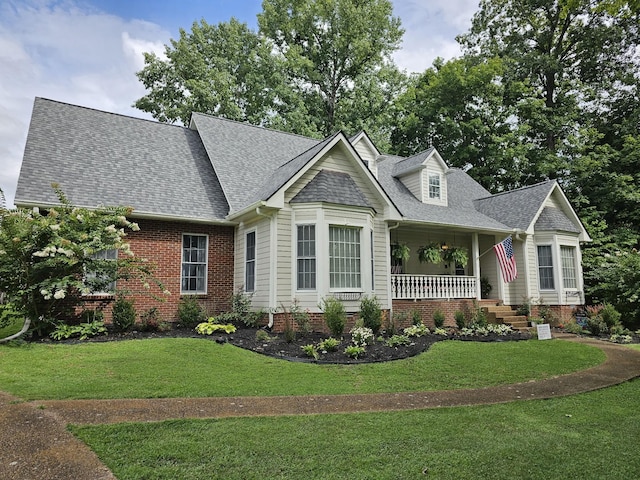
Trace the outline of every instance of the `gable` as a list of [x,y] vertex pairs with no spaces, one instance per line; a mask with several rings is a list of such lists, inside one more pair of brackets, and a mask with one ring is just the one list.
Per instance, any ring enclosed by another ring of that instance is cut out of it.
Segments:
[[[334,200],[330,203],[340,204],[343,200],[345,205],[354,205],[354,203],[361,203],[374,210],[389,218],[400,219],[400,215],[395,206],[370,171],[345,139],[345,141],[338,141],[306,166],[308,167],[291,181],[283,190],[282,203],[292,202],[300,192],[313,182],[326,181],[327,177],[331,177],[331,181],[342,191],[347,184],[357,187],[359,200],[356,200],[346,192],[340,193],[340,201],[338,201],[338,192],[333,193]],[[318,177],[322,171],[326,172]]]
[[377,168],[376,161],[380,154],[378,150],[366,133],[363,131],[349,139],[354,148],[362,159],[367,165],[376,177],[377,175]]
[[399,179],[412,194],[420,201],[426,204],[430,204],[444,206],[448,204],[446,171],[448,171],[448,167],[435,149],[431,148],[411,157],[398,161],[393,168],[393,176]]
[[356,183],[350,175],[346,173],[327,170],[323,169],[306,185],[292,198],[291,203],[331,203],[358,207],[373,208],[365,195],[361,192]]
[[580,233],[580,229],[570,220],[560,208],[549,206],[544,207],[535,224],[534,229],[536,232],[541,231],[554,231],[561,232]]

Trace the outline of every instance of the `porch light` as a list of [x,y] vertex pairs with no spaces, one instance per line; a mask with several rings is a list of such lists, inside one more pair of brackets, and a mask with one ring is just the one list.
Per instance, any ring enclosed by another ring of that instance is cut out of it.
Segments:
[[445,243],[447,242],[443,242],[441,245],[441,249],[443,250],[447,250],[449,248],[447,244]]

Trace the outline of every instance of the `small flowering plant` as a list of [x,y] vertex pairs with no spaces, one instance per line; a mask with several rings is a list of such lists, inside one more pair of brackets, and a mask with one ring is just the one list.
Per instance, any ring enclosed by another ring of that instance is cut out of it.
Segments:
[[373,343],[374,339],[374,334],[371,328],[361,326],[353,328],[350,332],[353,345],[360,347],[364,347]]
[[[5,292],[14,306],[38,328],[43,323],[51,324],[70,318],[75,306],[81,302],[82,296],[92,292],[107,291],[108,286],[118,279],[139,279],[141,284],[154,283],[158,288],[154,291],[166,293],[163,286],[152,276],[152,268],[144,259],[136,257],[125,239],[128,231],[138,231],[140,226],[126,219],[132,210],[125,207],[100,207],[92,210],[73,206],[57,186],[53,185],[60,204],[41,212],[38,208],[0,209],[0,291]],[[117,262],[100,253],[117,250]]]

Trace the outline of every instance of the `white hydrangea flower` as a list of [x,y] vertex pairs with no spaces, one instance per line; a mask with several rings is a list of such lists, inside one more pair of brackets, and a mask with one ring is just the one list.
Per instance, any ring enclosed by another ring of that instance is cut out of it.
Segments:
[[118,216],[117,219],[120,225],[129,225],[129,223],[125,216]]
[[54,225],[50,225],[50,229],[54,231],[56,231],[60,229],[60,225],[58,224],[52,224]]
[[39,208],[40,207],[33,207],[33,212],[34,214],[38,214],[40,213]]
[[139,231],[140,229],[139,225],[135,222],[130,224],[130,227],[132,231]]
[[61,299],[65,298],[66,295],[64,290],[58,290],[54,293],[53,297],[56,299]]
[[117,231],[114,224],[108,225],[110,226],[105,227],[105,231],[107,231],[109,233],[116,233]]

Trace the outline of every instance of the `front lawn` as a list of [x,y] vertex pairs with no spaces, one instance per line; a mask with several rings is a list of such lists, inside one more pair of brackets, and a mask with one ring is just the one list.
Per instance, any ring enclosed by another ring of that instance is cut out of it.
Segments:
[[589,393],[556,399],[516,402],[509,404],[402,412],[176,421],[157,423],[71,427],[72,431],[92,448],[120,480],[137,479],[300,479],[304,478],[401,480],[426,478],[449,479],[623,479],[640,478],[640,457],[637,453],[640,434],[640,380]]
[[0,328],[0,339],[2,339],[19,332],[22,328],[24,323],[24,319],[14,319],[9,321],[8,325]]
[[125,398],[294,395],[315,394],[341,394],[476,388],[546,378],[588,368],[604,361],[605,355],[598,348],[561,340],[484,343],[447,341],[435,344],[429,351],[412,358],[385,363],[352,365],[322,365],[283,361],[261,355],[227,344],[221,345],[206,339],[168,338],[100,343],[64,344],[29,344],[19,347],[0,346],[0,389],[27,400],[41,399]]

